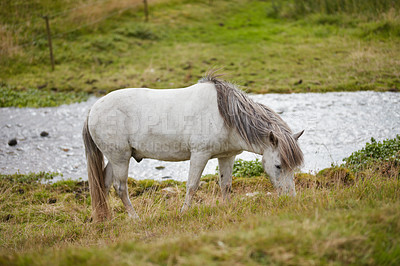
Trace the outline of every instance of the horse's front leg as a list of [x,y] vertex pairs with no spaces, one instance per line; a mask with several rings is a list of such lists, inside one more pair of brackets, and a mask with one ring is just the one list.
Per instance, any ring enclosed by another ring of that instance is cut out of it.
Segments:
[[181,209],[181,213],[187,211],[191,204],[192,198],[198,188],[201,176],[202,173],[207,162],[210,158],[210,154],[206,153],[192,153],[190,160],[190,165],[189,176],[188,178],[186,192],[185,201]]
[[231,156],[233,157],[219,158],[218,157],[219,169],[219,182],[224,201],[226,202],[229,201],[230,197],[230,193],[232,188],[232,176],[233,166],[235,158],[235,156]]

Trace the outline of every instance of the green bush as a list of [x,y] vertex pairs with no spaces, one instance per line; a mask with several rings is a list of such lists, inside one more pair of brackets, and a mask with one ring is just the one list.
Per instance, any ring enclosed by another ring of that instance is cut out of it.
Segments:
[[398,135],[392,139],[383,140],[382,142],[378,142],[373,138],[371,138],[371,143],[366,143],[366,146],[360,150],[352,153],[349,157],[343,159],[345,165],[354,168],[358,169],[363,168],[368,165],[374,162],[381,161],[392,161],[396,163],[400,163],[400,135]]
[[[236,177],[246,177],[263,176],[264,174],[264,170],[261,161],[257,159],[255,160],[250,161],[246,161],[241,159],[239,159],[234,162],[233,171],[232,175]],[[218,174],[218,166],[216,170]]]

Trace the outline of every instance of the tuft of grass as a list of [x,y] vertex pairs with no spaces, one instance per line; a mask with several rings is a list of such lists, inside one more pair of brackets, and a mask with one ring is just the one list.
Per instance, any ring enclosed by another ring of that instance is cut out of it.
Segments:
[[320,171],[315,175],[304,173],[296,173],[295,178],[296,185],[301,187],[308,188],[314,187],[319,188],[324,188],[341,187],[350,185],[354,183],[355,179],[355,174],[349,169],[344,167],[336,166],[332,166],[332,167],[324,169]]

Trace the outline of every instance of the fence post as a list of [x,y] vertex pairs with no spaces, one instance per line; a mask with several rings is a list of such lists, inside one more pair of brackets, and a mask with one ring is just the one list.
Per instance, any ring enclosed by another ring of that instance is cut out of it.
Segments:
[[148,5],[147,0],[143,0],[144,6],[145,20],[147,23],[148,21],[149,12],[148,9]]
[[49,19],[48,15],[46,15],[42,17],[45,19],[46,25],[47,34],[48,38],[48,42],[50,54],[51,66],[52,66],[52,70],[53,72],[55,68],[54,65],[54,61],[52,45],[51,34],[50,30]]

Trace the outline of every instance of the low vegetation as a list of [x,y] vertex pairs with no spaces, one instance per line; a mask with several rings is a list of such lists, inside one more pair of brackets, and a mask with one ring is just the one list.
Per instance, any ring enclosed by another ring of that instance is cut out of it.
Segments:
[[[45,106],[84,100],[90,94],[102,95],[113,90],[126,87],[139,87],[166,88],[187,86],[193,84],[208,70],[214,67],[224,67],[225,78],[236,82],[249,92],[262,93],[275,92],[280,93],[305,92],[350,91],[365,90],[398,91],[400,82],[400,21],[398,1],[367,0],[301,1],[198,0],[150,1],[150,20],[145,24],[141,1],[105,1],[83,0],[60,1],[39,0],[29,4],[21,0],[2,2],[0,10],[0,89],[3,96],[0,106]],[[51,72],[44,20],[39,15],[50,14],[56,70]],[[28,94],[37,101],[23,99]],[[46,94],[52,95],[48,100]]]
[[83,92],[65,92],[45,91],[29,88],[31,89],[18,90],[15,88],[5,87],[0,88],[0,107],[33,107],[54,106],[58,106],[61,104],[70,104],[75,102],[79,102],[88,98],[87,94]]
[[400,9],[400,3],[392,0],[295,0],[287,0],[285,1],[272,1],[272,8],[277,15],[295,18],[303,17],[313,13],[330,15],[345,14],[349,14],[356,16],[360,19],[378,20],[383,14],[387,14],[389,12],[394,12]]
[[[260,176],[264,176],[264,172],[262,164],[260,160],[258,159],[251,161],[247,161],[242,159],[238,159],[234,162],[232,175],[236,177],[247,177]],[[218,167],[217,165],[216,171],[218,174]]]
[[[120,201],[113,192],[110,196],[110,203],[114,217],[106,223],[91,223],[90,199],[87,182],[67,180],[51,183],[52,178],[57,174],[40,173],[27,175],[0,175],[0,265],[63,265],[68,264],[83,265],[114,264],[144,265],[153,264],[216,264],[220,263],[235,264],[374,264],[397,265],[400,260],[400,164],[395,160],[386,160],[381,157],[362,168],[335,166],[323,170],[315,174],[297,173],[295,178],[298,192],[296,197],[278,197],[266,176],[234,177],[232,198],[230,203],[222,202],[216,174],[204,176],[192,208],[186,214],[180,214],[179,209],[184,200],[185,183],[174,181],[135,180],[129,178],[129,189],[133,204],[141,216],[141,220],[133,221],[129,219]],[[251,168],[258,167],[259,162],[245,163]],[[400,149],[392,145],[386,145],[384,149]],[[357,153],[365,153],[370,144]],[[240,161],[235,164],[243,167],[244,163]],[[383,141],[390,144],[397,139]]]
[[398,135],[392,139],[383,140],[382,142],[378,142],[373,138],[371,138],[371,143],[367,143],[365,147],[359,151],[354,152],[348,157],[344,159],[346,166],[359,169],[361,168],[365,168],[374,163],[384,161],[388,162],[392,162],[395,164],[400,164],[400,135]]

